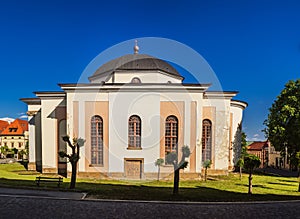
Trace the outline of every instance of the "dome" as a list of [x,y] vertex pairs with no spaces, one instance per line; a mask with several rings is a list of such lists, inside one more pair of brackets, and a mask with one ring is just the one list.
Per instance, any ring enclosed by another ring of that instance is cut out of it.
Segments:
[[182,77],[177,71],[177,70],[168,63],[167,62],[149,55],[141,54],[128,54],[112,60],[106,63],[99,67],[96,71],[89,79],[91,79],[101,75],[106,74],[112,73],[116,71],[140,71],[138,70],[145,71],[149,71],[154,70],[158,71],[158,70],[174,76],[181,77]]

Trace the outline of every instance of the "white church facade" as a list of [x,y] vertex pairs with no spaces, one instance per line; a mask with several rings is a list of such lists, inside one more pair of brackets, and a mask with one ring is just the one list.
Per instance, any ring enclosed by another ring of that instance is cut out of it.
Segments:
[[[89,77],[90,83],[80,84],[59,84],[61,91],[55,92],[35,92],[36,97],[20,99],[28,105],[29,135],[29,168],[45,173],[56,173],[64,175],[71,170],[65,159],[59,157],[57,152],[69,150],[61,137],[67,135],[71,138],[85,138],[85,144],[81,149],[77,175],[99,177],[146,179],[157,177],[157,168],[154,162],[159,158],[165,158],[168,153],[177,151],[180,157],[181,146],[188,145],[192,154],[188,159],[188,167],[183,170],[184,174],[197,177],[203,171],[203,161],[212,160],[211,173],[226,173],[234,167],[235,147],[240,147],[239,138],[240,132],[239,128],[242,121],[243,111],[247,106],[246,102],[234,100],[238,92],[224,91],[207,91],[211,84],[183,84],[183,78],[173,66],[163,60],[147,55],[139,54],[135,47],[135,53],[126,55],[110,61],[99,67],[95,73]],[[162,174],[166,176],[173,172],[173,166],[164,163],[161,167]]]

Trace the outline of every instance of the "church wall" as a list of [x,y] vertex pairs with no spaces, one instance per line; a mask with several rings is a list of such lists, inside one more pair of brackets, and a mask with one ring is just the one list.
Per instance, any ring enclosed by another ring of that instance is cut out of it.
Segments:
[[144,73],[140,71],[138,72],[132,72],[128,73],[120,72],[116,72],[114,77],[115,83],[130,83],[133,78],[136,77],[140,79],[142,83],[166,83],[169,81],[173,83],[181,83],[181,80],[176,78],[165,75],[162,73],[154,72],[150,72],[148,71]]
[[[86,140],[84,149],[85,151],[85,157],[81,158],[85,160],[85,171],[92,172],[102,172],[107,173],[108,171],[109,147],[109,105],[108,101],[86,101],[85,104],[85,140]],[[97,115],[101,117],[103,121],[103,151],[104,149],[103,156],[103,165],[91,165],[91,118],[96,115]]]
[[[42,170],[42,136],[41,113],[41,108],[36,114],[34,118],[35,126],[34,132],[35,148],[35,158],[36,170],[41,172]],[[30,130],[29,133],[30,136],[30,131],[34,131],[33,130]],[[29,148],[30,146],[30,141],[29,143]],[[29,149],[30,151],[30,148]]]
[[[160,157],[164,159],[165,157],[165,122],[168,116],[176,116],[178,120],[178,147],[182,147],[184,144],[184,115],[185,105],[184,101],[164,101],[160,102],[160,114],[161,118],[160,127]],[[179,157],[181,157],[180,154],[181,156],[180,149],[182,148],[178,148]]]
[[[120,92],[116,93],[110,93],[109,98],[109,119],[110,123],[109,130],[110,147],[109,166],[109,172],[117,173],[124,173],[124,159],[134,158],[137,159],[143,159],[143,164],[144,172],[156,172],[157,168],[154,164],[155,160],[159,157],[159,142],[160,132],[159,128],[160,120],[159,101],[160,95],[155,93],[125,92]],[[128,120],[131,115],[135,115],[139,116],[141,120],[142,134],[141,150],[134,150],[128,149]]]
[[[201,172],[200,162],[201,156],[201,145],[200,145],[202,133],[199,136],[199,129],[202,127],[199,127],[202,123],[198,121],[202,114],[203,94],[201,93],[191,93],[187,92],[161,93],[161,101],[170,102],[174,101],[177,102],[182,102],[184,105],[182,113],[184,119],[183,125],[184,127],[182,133],[183,138],[182,142],[179,142],[179,147],[183,146],[184,145],[189,146],[191,153],[190,157],[188,159],[189,163],[188,167],[184,169],[184,172]],[[164,153],[164,142],[161,142],[161,157]],[[161,136],[164,135],[164,130],[161,130]],[[179,156],[181,156],[181,152],[180,147],[179,150]]]
[[228,99],[223,99],[211,98],[205,100],[205,105],[209,105],[214,106],[216,110],[215,113],[215,120],[213,123],[213,131],[214,131],[213,135],[214,143],[213,141],[212,160],[213,160],[212,169],[223,170],[227,170],[228,168],[229,150],[229,139],[230,117],[230,100]]
[[38,111],[40,110],[41,106],[39,105],[28,105],[28,112],[35,112],[33,115],[29,115],[28,118],[28,128],[29,134],[28,138],[29,142],[29,155],[28,153],[29,163],[28,168],[31,170],[36,170],[36,164],[37,158],[36,153],[37,149],[36,148],[40,146],[36,140],[36,138],[40,138],[40,133],[38,133],[37,134],[36,129],[40,129],[41,123],[40,125],[40,121],[38,118]]
[[202,115],[202,119],[199,118],[199,119],[201,123],[201,127],[200,131],[199,136],[201,140],[201,154],[200,158],[201,162],[201,167],[203,162],[202,158],[202,121],[206,119],[210,120],[212,124],[212,147],[211,151],[212,155],[212,163],[211,168],[215,169],[215,146],[216,128],[216,107],[214,106],[208,106],[204,105],[202,109],[203,109]]
[[197,101],[193,101],[189,104],[191,104],[190,109],[191,110],[190,115],[191,115],[190,118],[191,123],[190,124],[190,144],[189,146],[191,151],[190,160],[189,166],[190,172],[196,172],[197,155],[196,151],[197,133]]
[[41,101],[42,109],[41,113],[42,127],[42,160],[43,172],[57,172],[58,147],[57,136],[58,131],[57,128],[57,120],[55,112],[57,106],[61,104],[63,100],[63,98],[55,98],[53,99],[42,99]]
[[[72,140],[73,137],[86,139],[90,137],[85,133],[87,132],[86,123],[86,102],[108,101],[108,94],[99,92],[91,91],[78,91],[72,92],[68,92],[67,95],[67,133]],[[80,159],[78,163],[78,171],[83,172],[90,167],[87,164],[86,159]],[[80,157],[84,158],[89,156],[86,156],[86,147],[87,147],[86,143],[80,151]],[[68,164],[68,170],[71,171],[71,166]],[[68,149],[69,153],[70,151],[69,147]]]
[[231,166],[234,166],[236,163],[238,159],[238,151],[240,151],[241,137],[241,130],[239,130],[239,125],[242,124],[243,108],[236,106],[231,106],[230,111],[232,115],[232,153]]

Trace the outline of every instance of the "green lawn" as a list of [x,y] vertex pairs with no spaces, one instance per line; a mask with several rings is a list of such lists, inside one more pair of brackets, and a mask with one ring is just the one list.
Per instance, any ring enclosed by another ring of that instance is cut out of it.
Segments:
[[[113,199],[129,199],[152,200],[169,200],[192,201],[255,201],[278,200],[300,199],[300,193],[297,192],[298,186],[298,179],[295,177],[284,177],[260,175],[254,175],[253,180],[253,195],[247,195],[248,175],[244,174],[240,182],[238,174],[230,174],[229,176],[215,177],[211,177],[207,182],[201,181],[181,181],[180,186],[179,195],[172,195],[172,181],[141,181],[107,180],[77,179],[76,191],[81,191],[88,192],[90,198]],[[40,175],[39,173],[26,171],[22,165],[18,163],[12,164],[0,164],[0,186],[18,187],[34,189],[57,189],[56,184],[37,187],[34,181],[36,176]],[[68,187],[70,179],[64,179],[64,182],[60,190],[69,191]]]

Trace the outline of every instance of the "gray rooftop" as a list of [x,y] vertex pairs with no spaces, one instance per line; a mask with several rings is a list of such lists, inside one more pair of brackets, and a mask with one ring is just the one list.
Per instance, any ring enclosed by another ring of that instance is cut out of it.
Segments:
[[128,54],[112,60],[106,63],[99,67],[96,71],[90,78],[103,74],[111,73],[120,70],[158,70],[178,77],[182,77],[181,76],[174,67],[173,68],[170,64],[163,60],[144,54]]

